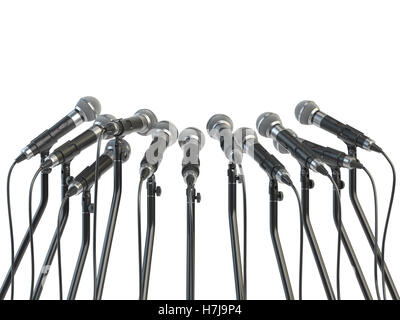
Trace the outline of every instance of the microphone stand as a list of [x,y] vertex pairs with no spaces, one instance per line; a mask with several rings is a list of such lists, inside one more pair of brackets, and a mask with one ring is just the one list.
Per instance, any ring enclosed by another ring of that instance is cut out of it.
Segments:
[[[0,300],[4,300],[7,293],[11,284],[12,278],[12,269],[13,269],[14,277],[30,242],[30,232],[28,228],[22,241],[14,258],[14,263],[12,268],[10,267],[5,279],[4,280],[0,292]],[[39,223],[46,208],[48,201],[48,189],[49,191],[48,182],[48,176],[49,172],[42,171],[41,176],[41,198],[40,203],[33,218],[32,223],[32,233],[34,233]],[[40,154],[41,162],[42,164],[49,154],[49,150]]]
[[245,300],[244,284],[241,259],[240,250],[240,245],[238,229],[237,214],[236,203],[237,205],[237,181],[240,179],[237,175],[236,165],[232,163],[229,163],[228,170],[228,205],[229,221],[231,242],[233,262],[235,283],[236,292],[236,296],[237,300]]
[[309,215],[309,190],[314,187],[314,181],[310,179],[309,174],[309,169],[302,166],[301,171],[301,185],[302,189],[301,194],[303,216],[304,222],[304,226],[311,249],[320,274],[321,279],[327,296],[328,300],[336,300],[336,299],[329,277],[328,273],[326,269],[322,255],[312,227]]
[[[351,169],[349,176],[349,186],[350,198],[361,225],[363,229],[372,250],[375,254],[375,237],[373,233],[366,217],[359,201],[357,193],[357,169]],[[400,300],[400,297],[398,293],[393,280],[391,276],[388,268],[385,262],[384,270],[384,274],[385,282],[391,295],[393,300]],[[357,158],[357,147],[348,145],[348,151],[350,156]],[[377,247],[377,256],[378,264],[382,271],[382,254],[381,250]]]
[[101,300],[103,292],[107,270],[111,249],[120,203],[121,199],[122,189],[122,138],[116,136],[115,140],[114,157],[114,190],[112,202],[109,217],[108,223],[104,240],[103,249],[98,272],[97,277],[97,285],[96,300]]
[[86,260],[89,248],[90,242],[90,214],[92,211],[91,195],[90,190],[85,190],[82,194],[82,242],[80,251],[78,259],[76,265],[73,278],[71,282],[70,288],[67,300],[75,300],[76,296],[79,286],[82,274]]
[[156,210],[155,203],[155,197],[161,195],[161,188],[157,186],[156,181],[153,174],[152,176],[148,178],[146,183],[147,191],[147,226],[145,247],[142,266],[142,287],[140,291],[141,293],[139,300],[148,300],[148,293],[150,277],[152,258],[154,244],[155,228],[155,214]]
[[270,204],[270,231],[274,249],[277,261],[285,294],[287,300],[294,300],[294,297],[289,275],[288,272],[281,244],[278,229],[278,201],[283,201],[283,196],[282,192],[278,191],[278,183],[275,179],[271,179],[269,184]]
[[[339,228],[339,203],[336,192],[336,188],[333,188],[333,215],[335,224],[337,229],[341,228],[341,236],[342,242],[354,271],[362,292],[364,296],[365,300],[373,300],[373,297],[370,291],[362,270],[347,233],[343,224],[343,222]],[[334,180],[338,187],[339,191],[344,188],[344,183],[341,179],[341,172],[339,167],[333,167],[332,170],[332,176]]]
[[[54,258],[57,248],[57,227],[51,241],[47,254],[43,263],[42,268],[36,283],[35,289],[33,295],[33,300],[39,300]],[[62,164],[61,175],[61,196],[63,200],[68,189],[68,184],[70,177],[70,162]],[[68,219],[69,211],[69,198],[65,203],[63,208],[62,217],[60,223],[60,238],[61,238]]]
[[187,300],[195,300],[195,200],[199,204],[201,200],[201,196],[198,192],[196,195],[196,190],[194,184],[190,183],[187,187],[186,191],[187,199],[187,264],[186,287],[186,296]]

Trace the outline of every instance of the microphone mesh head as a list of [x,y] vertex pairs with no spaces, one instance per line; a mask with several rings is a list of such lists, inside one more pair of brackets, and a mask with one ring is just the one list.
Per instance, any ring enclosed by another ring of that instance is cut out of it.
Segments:
[[258,117],[256,123],[257,130],[259,134],[265,137],[270,137],[270,134],[273,127],[278,124],[281,125],[282,123],[280,118],[277,114],[269,112],[265,112]]
[[220,138],[220,134],[223,129],[226,129],[233,130],[233,123],[231,119],[227,116],[223,114],[214,114],[209,120],[206,127],[207,129],[208,134],[213,138],[218,140]]
[[315,113],[315,112],[319,111],[319,108],[314,101],[305,100],[303,101],[302,101],[298,104],[297,105],[295,109],[295,116],[298,121],[302,124],[308,125],[312,124],[312,118]]
[[139,134],[144,135],[148,135],[151,130],[155,126],[158,121],[156,116],[155,115],[151,110],[147,109],[140,109],[134,114],[137,116],[143,117],[146,120],[147,124],[146,128],[145,128],[141,131],[138,132]]
[[237,144],[243,148],[245,150],[253,144],[258,142],[258,140],[256,132],[252,129],[246,127],[242,127],[242,128],[237,129],[234,134],[234,138]]
[[[121,146],[122,152],[122,161],[125,162],[130,158],[131,152],[131,148],[129,144],[126,140],[122,139],[121,142],[122,142]],[[111,157],[113,158],[114,154],[115,144],[116,139],[112,139],[114,140],[109,141],[106,146],[105,148],[105,152],[109,152]]]
[[182,149],[187,143],[195,143],[198,145],[198,149],[201,150],[203,147],[205,143],[205,137],[203,133],[199,129],[192,127],[188,127],[181,132],[179,136],[179,144]]
[[150,131],[153,137],[153,138],[158,137],[162,137],[167,140],[168,146],[172,145],[177,141],[178,137],[178,131],[174,124],[168,121],[161,121],[157,123],[156,123],[154,127]]
[[88,96],[80,99],[77,104],[75,108],[84,119],[86,121],[91,121],[95,120],[96,116],[100,114],[101,112],[101,105],[99,101],[95,98],[90,96]]

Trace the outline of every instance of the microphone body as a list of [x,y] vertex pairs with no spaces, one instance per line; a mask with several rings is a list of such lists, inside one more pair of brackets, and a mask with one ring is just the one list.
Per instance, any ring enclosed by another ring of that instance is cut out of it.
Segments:
[[220,146],[226,157],[229,161],[236,164],[240,164],[242,161],[243,152],[241,149],[241,145],[237,144],[233,136],[233,123],[231,119],[227,116],[222,114],[216,114],[210,118],[207,124],[207,131],[210,137],[219,141]]
[[288,185],[292,185],[292,182],[288,173],[282,163],[273,155],[268,152],[259,142],[255,131],[249,128],[239,128],[234,134],[235,139],[237,143],[242,145],[243,151],[252,157],[268,175],[270,179],[275,179],[280,182]]
[[68,141],[61,146],[54,150],[47,158],[42,165],[42,168],[46,169],[53,168],[58,165],[64,163],[69,162],[83,150],[92,145],[96,143],[98,138],[103,131],[104,126],[115,118],[111,115],[100,115],[96,120],[93,126],[72,140]]
[[112,121],[105,126],[105,133],[106,137],[110,137],[125,136],[133,132],[136,132],[142,135],[147,135],[154,126],[158,121],[157,118],[153,112],[147,109],[139,109],[133,117],[122,119],[117,119]]
[[267,112],[260,115],[257,121],[257,130],[263,136],[271,138],[284,147],[291,155],[297,159],[302,166],[324,175],[328,175],[328,172],[320,160],[316,158],[312,151],[308,147],[304,145],[293,135],[292,131],[287,129],[282,126],[282,122],[277,114]]
[[182,175],[187,185],[194,185],[200,173],[199,169],[200,165],[199,154],[200,151],[203,147],[205,142],[205,138],[203,133],[199,129],[190,127],[183,130],[179,136],[179,144],[183,151],[182,171]]
[[[77,176],[75,178],[70,185],[68,190],[66,196],[70,197],[81,193],[85,190],[89,189],[93,186],[95,182],[96,166],[96,160],[93,164],[87,167]],[[99,158],[98,166],[98,170],[99,178],[113,166],[114,156],[114,141],[110,141],[107,145],[103,154]],[[122,140],[122,161],[125,162],[129,159],[131,151],[129,144],[124,140]]]
[[358,168],[360,169],[364,166],[355,158],[350,156],[345,153],[329,147],[324,147],[320,145],[314,143],[307,140],[303,140],[299,138],[303,145],[305,145],[310,148],[315,155],[322,161],[331,167],[340,167],[350,169]]
[[62,137],[81,124],[85,121],[90,121],[94,120],[101,110],[101,106],[99,101],[92,97],[84,97],[79,100],[74,110],[50,128],[31,141],[22,151],[20,156],[15,161],[20,162],[26,159],[30,159],[40,153],[48,150]]
[[376,145],[374,141],[356,129],[348,125],[342,123],[320,111],[320,110],[316,103],[312,101],[302,101],[296,106],[295,115],[298,121],[303,124],[309,125],[313,124],[335,135],[348,145],[356,146],[371,151],[382,152],[382,149]]
[[160,121],[154,125],[154,127],[149,131],[152,135],[153,139],[149,148],[146,152],[144,157],[141,162],[140,167],[140,174],[142,181],[152,176],[157,170],[161,161],[162,161],[163,155],[167,147],[173,145],[177,141],[178,137],[178,131],[176,127],[170,122],[166,121]]

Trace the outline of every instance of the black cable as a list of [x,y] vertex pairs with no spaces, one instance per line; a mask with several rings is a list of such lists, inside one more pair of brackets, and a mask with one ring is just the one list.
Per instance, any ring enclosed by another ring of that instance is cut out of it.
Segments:
[[102,131],[97,140],[97,148],[96,157],[95,170],[94,193],[93,216],[93,254],[92,252],[93,258],[93,300],[96,300],[97,290],[97,244],[96,246],[97,238],[97,208],[98,196],[99,164],[100,151],[101,147],[101,143],[103,136],[104,131]]
[[304,240],[304,219],[300,196],[297,189],[294,185],[293,183],[290,185],[296,196],[298,203],[300,215],[300,239],[299,260],[299,300],[302,300],[302,293],[303,273],[303,252],[304,244],[303,246]]
[[29,192],[29,234],[30,238],[31,258],[31,281],[30,300],[34,299],[33,298],[34,289],[35,273],[35,264],[34,251],[33,234],[32,213],[32,200],[33,190],[34,184],[38,176],[42,170],[41,166],[36,172],[31,182]]
[[66,196],[62,201],[62,203],[60,207],[57,219],[57,250],[58,266],[58,270],[59,290],[59,294],[60,300],[63,300],[63,287],[62,282],[63,284],[62,277],[62,270],[61,251],[60,230],[60,221],[62,218],[63,209],[65,205],[69,198],[69,197]]
[[140,177],[139,187],[138,185],[137,204],[137,211],[138,217],[137,215],[138,223],[138,250],[139,270],[139,300],[143,299],[142,298],[142,248],[142,244],[141,223],[141,198],[142,188],[144,180]]
[[391,166],[393,178],[392,189],[389,205],[388,211],[385,223],[384,231],[382,241],[382,259],[381,263],[382,279],[382,283],[383,297],[385,301],[386,299],[386,295],[385,274],[385,264],[384,260],[385,254],[385,250],[386,240],[389,223],[392,208],[395,194],[396,182],[396,173],[395,168],[392,162],[388,156],[382,150],[382,154],[386,159],[390,165]]
[[329,178],[333,185],[336,195],[338,202],[338,234],[337,255],[337,269],[336,273],[337,299],[341,301],[340,280],[340,272],[341,250],[341,242],[342,216],[342,210],[340,192],[338,187],[332,176],[328,174],[327,177]]
[[244,299],[247,300],[247,200],[246,185],[243,167],[242,166],[241,164],[238,164],[239,171],[241,178],[242,189],[243,197],[243,268],[244,290]]
[[14,161],[9,170],[8,176],[7,179],[7,203],[8,211],[9,229],[10,233],[11,253],[11,300],[14,300],[14,250],[15,252],[14,243],[14,236],[12,218],[11,208],[10,193],[10,185],[11,175],[14,168],[18,161]]
[[363,168],[364,172],[368,175],[369,179],[370,179],[373,190],[374,197],[375,223],[375,235],[374,250],[374,279],[376,292],[378,300],[381,300],[378,281],[378,230],[379,232],[378,225],[378,207],[377,194],[375,182],[370,172],[364,167]]

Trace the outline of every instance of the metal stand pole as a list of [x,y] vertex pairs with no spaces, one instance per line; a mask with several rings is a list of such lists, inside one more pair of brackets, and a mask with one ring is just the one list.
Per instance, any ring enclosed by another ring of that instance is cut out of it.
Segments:
[[196,190],[194,185],[189,185],[186,190],[187,200],[187,265],[186,288],[186,296],[187,300],[195,300],[195,201],[200,202],[201,198],[200,194],[196,194]]
[[118,214],[121,197],[122,189],[122,138],[115,138],[114,159],[114,190],[111,208],[103,246],[102,254],[99,267],[97,278],[97,285],[96,300],[101,300],[104,288],[105,281],[112,243]]
[[[339,202],[336,194],[336,190],[337,189],[333,188],[333,211],[334,221],[337,229],[341,228],[341,237],[343,245],[346,251],[351,264],[352,265],[358,281],[362,292],[366,300],[373,300],[373,297],[370,291],[362,270],[347,233],[343,224],[343,222],[339,228]],[[340,168],[332,168],[332,176],[340,191],[344,188],[344,183],[341,179],[341,175]]]
[[73,278],[71,282],[70,288],[67,300],[75,300],[84,267],[85,264],[90,243],[90,223],[91,201],[91,195],[90,190],[85,190],[82,195],[82,242],[80,251],[79,256],[77,261]]
[[271,179],[269,187],[270,199],[270,231],[274,249],[277,261],[285,294],[287,300],[294,300],[293,290],[292,289],[290,279],[287,268],[280,240],[278,229],[278,201],[283,200],[283,194],[278,191],[278,184],[275,179]]
[[[361,225],[363,229],[371,248],[374,253],[375,251],[375,237],[372,231],[368,221],[363,211],[357,195],[357,169],[351,169],[349,176],[349,188],[350,198]],[[385,263],[384,269],[385,281],[389,291],[391,295],[393,300],[400,300],[400,298],[393,280],[391,276],[388,268]],[[357,157],[357,148],[353,146],[348,146],[348,151],[350,156]],[[377,247],[377,258],[379,267],[382,269],[382,255],[381,250]]]
[[[33,218],[32,222],[33,234],[37,227],[46,208],[48,201],[48,172],[41,172],[41,198],[40,203],[36,212]],[[13,272],[15,277],[15,275],[30,242],[30,232],[28,228],[22,241],[14,258]],[[0,292],[0,300],[4,300],[7,293],[11,284],[12,275],[11,266],[3,282]],[[40,155],[41,159],[42,164],[49,154],[48,150]]]
[[302,207],[304,222],[304,226],[311,249],[320,274],[321,280],[323,284],[328,300],[336,300],[335,296],[322,256],[321,252],[312,227],[309,215],[309,190],[314,187],[314,183],[309,177],[309,169],[302,167],[301,170],[301,180],[302,190],[301,194],[302,202]]
[[[57,228],[56,228],[46,256],[44,261],[42,265],[42,268],[37,280],[33,296],[33,300],[39,300],[49,272],[57,249]],[[61,196],[63,200],[68,189],[68,180],[70,177],[70,163],[66,163],[62,165],[61,176]],[[63,208],[62,217],[60,223],[60,237],[61,237],[65,228],[68,219],[69,211],[69,200],[67,200]]]
[[238,229],[237,214],[237,210],[236,206],[237,200],[237,184],[238,178],[235,164],[230,163],[228,169],[228,201],[229,221],[231,241],[233,262],[234,274],[235,281],[236,295],[237,300],[245,300],[244,284],[240,251],[240,245]]
[[147,226],[145,247],[143,259],[142,276],[142,284],[140,300],[148,300],[148,294],[150,277],[152,258],[154,242],[155,230],[155,197],[161,195],[161,188],[156,185],[155,177],[151,175],[151,177],[147,179]]

